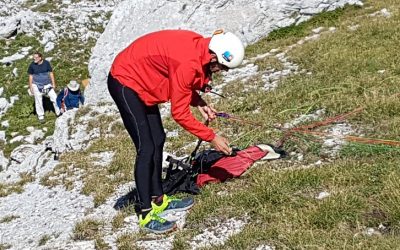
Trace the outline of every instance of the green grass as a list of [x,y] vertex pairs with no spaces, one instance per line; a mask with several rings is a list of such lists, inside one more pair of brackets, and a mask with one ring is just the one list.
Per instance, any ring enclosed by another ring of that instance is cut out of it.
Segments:
[[41,246],[45,245],[51,238],[51,236],[50,236],[46,234],[42,236],[39,241],[38,245]]
[[[18,60],[8,67],[0,67],[0,74],[4,77],[0,85],[4,90],[3,96],[8,97],[15,95],[19,95],[19,100],[7,112],[1,119],[1,121],[9,120],[9,127],[5,129],[7,138],[11,138],[11,132],[19,132],[19,135],[27,135],[26,126],[43,127],[47,127],[47,131],[45,137],[53,134],[56,115],[51,111],[45,111],[46,122],[42,125],[34,114],[35,110],[34,105],[34,99],[27,94],[28,78],[27,69],[31,61],[31,55],[24,59]],[[48,53],[44,53],[45,58],[52,57],[51,63],[54,72],[56,84],[56,93],[62,90],[71,80],[76,80],[79,82],[84,79],[89,78],[89,74],[87,66],[84,62],[88,62],[91,52],[91,48],[94,46],[95,42],[92,38],[86,43],[77,42],[77,39],[61,39],[53,50]],[[35,38],[24,35],[17,35],[13,41],[1,40],[0,58],[11,55],[19,51],[20,47],[26,47],[31,46],[30,55],[37,51],[43,51],[43,48]],[[20,143],[9,144],[0,146],[4,152],[5,156],[9,156],[13,149],[15,149]],[[18,76],[14,78],[12,71],[14,67],[18,69]],[[74,47],[74,51],[70,50]],[[8,54],[4,53],[8,50]]]
[[[248,223],[240,233],[229,238],[225,245],[209,249],[252,249],[264,244],[280,249],[397,249],[399,245],[400,219],[399,148],[382,145],[372,145],[349,143],[344,146],[336,159],[326,160],[321,149],[322,141],[308,134],[289,138],[284,147],[288,152],[297,152],[305,155],[302,163],[295,162],[290,158],[261,164],[251,169],[243,177],[221,184],[207,185],[196,199],[196,204],[188,215],[186,229],[175,233],[174,249],[189,249],[188,241],[205,229],[216,225],[215,217],[222,221],[231,218],[248,218]],[[349,6],[332,12],[323,13],[302,24],[278,30],[246,49],[247,58],[266,53],[274,48],[284,51],[288,46],[311,34],[313,29],[320,27],[336,27],[335,33],[323,32],[318,40],[307,42],[290,50],[287,55],[295,63],[312,74],[298,74],[282,80],[276,90],[267,92],[256,89],[264,84],[260,76],[255,76],[246,82],[236,81],[229,84],[222,91],[228,97],[214,102],[216,108],[247,120],[262,124],[262,128],[219,118],[209,126],[230,139],[231,144],[242,148],[256,143],[274,143],[283,137],[282,131],[274,129],[273,125],[286,123],[303,114],[308,114],[320,109],[326,110],[323,119],[363,107],[362,112],[349,117],[346,121],[362,136],[400,141],[400,84],[400,56],[396,53],[400,39],[400,16],[398,11],[400,4],[394,0],[366,1],[363,8]],[[121,123],[114,123],[111,130],[116,136],[111,139],[101,138],[93,142],[88,149],[62,155],[60,165],[40,181],[47,186],[65,185],[68,189],[72,188],[76,171],[80,171],[84,186],[81,192],[94,197],[95,206],[101,205],[120,185],[133,179],[134,146]],[[60,84],[74,78],[83,79],[88,77],[86,69],[76,66],[70,54],[63,54],[52,61]],[[194,147],[184,147],[197,139],[177,126],[171,118],[165,118],[164,127],[169,131],[177,129],[180,137],[167,139],[166,151],[181,155],[189,153]],[[94,239],[98,249],[108,248],[102,236],[102,222],[86,220],[77,224],[74,231],[74,240]],[[89,156],[91,152],[116,151],[112,164],[106,167],[94,166]],[[121,235],[117,240],[118,249],[137,249],[135,242],[149,237],[141,233]],[[99,128],[102,135],[106,134],[109,127],[116,117],[104,116],[87,124],[90,129]],[[283,65],[274,57],[270,56],[256,62],[261,72],[271,68],[282,69]],[[133,214],[133,208],[129,207],[117,213],[111,224],[114,230],[124,227],[124,218]],[[386,7],[392,14],[392,18],[372,17],[367,15]],[[324,164],[318,167],[308,168],[302,167],[322,158]],[[64,41],[57,49],[67,51],[74,41]],[[82,109],[78,117],[89,113],[93,116],[98,115],[94,110]],[[379,233],[368,237],[364,232],[370,226]],[[331,195],[321,200],[315,198],[323,190]],[[17,106],[14,115],[26,113],[22,107]],[[81,56],[86,60],[91,51],[87,50]],[[24,127],[14,119],[16,130]],[[356,24],[360,26],[352,32],[348,27]],[[0,191],[6,192],[13,187],[1,187]],[[24,121],[35,122],[31,114]],[[380,224],[384,225],[386,230],[377,231]],[[216,76],[214,82],[222,82],[221,77]],[[217,195],[223,191],[229,195]],[[27,42],[21,37],[20,43]],[[384,69],[384,73],[377,72]]]
[[25,184],[33,181],[34,180],[34,176],[32,174],[26,173],[21,173],[20,176],[20,180],[14,183],[8,184],[6,184],[0,183],[0,197],[4,197],[7,196],[12,193],[22,193],[24,190],[24,186]]
[[12,246],[9,244],[0,243],[0,250],[3,250],[10,249]]
[[85,219],[76,224],[74,229],[73,232],[73,239],[76,240],[93,240],[97,237],[98,237],[101,232],[100,229],[101,227],[104,223],[103,222],[91,219]]
[[11,215],[10,216],[6,216],[0,219],[0,223],[7,223],[15,219],[19,218],[19,216]]
[[[176,235],[174,245],[176,249],[188,249],[187,243],[192,237],[213,224],[212,219],[242,218],[246,214],[251,218],[241,233],[232,237],[222,246],[209,249],[249,249],[264,244],[283,249],[396,249],[400,243],[398,238],[400,213],[399,170],[399,148],[382,145],[371,145],[351,143],[342,148],[337,159],[316,168],[302,169],[301,165],[312,163],[321,158],[321,143],[312,136],[303,136],[289,139],[285,146],[285,150],[301,152],[305,159],[300,165],[282,160],[260,165],[250,170],[245,176],[230,182],[205,186],[202,194],[196,197],[196,205],[189,214],[186,229]],[[271,128],[272,124],[283,124],[300,115],[311,113],[319,109],[326,109],[326,114],[322,119],[347,112],[361,106],[365,110],[348,118],[347,122],[367,137],[394,140],[400,140],[399,93],[399,56],[393,52],[400,41],[398,4],[394,1],[382,1],[378,3],[367,1],[366,8],[348,7],[329,13],[324,13],[303,24],[282,29],[272,33],[266,38],[247,48],[246,54],[250,57],[267,52],[273,48],[284,48],[311,34],[311,30],[320,26],[337,28],[334,33],[323,33],[318,40],[305,43],[292,49],[287,56],[301,68],[313,73],[311,75],[299,74],[283,80],[275,91],[263,92],[258,90],[242,91],[249,85],[258,86],[262,84],[258,78],[243,83],[238,81],[231,84],[224,89],[224,93],[229,98],[218,101],[217,108],[251,121],[264,124],[262,129],[226,120],[220,120],[212,125],[227,135],[240,146],[261,142],[273,142],[282,137],[282,133]],[[383,8],[387,7],[393,16],[389,19],[367,15]],[[270,56],[257,63],[262,71],[275,66]],[[322,190],[330,193],[330,197],[320,200],[315,198]],[[368,227],[374,228],[379,234],[371,236],[363,234]],[[360,24],[356,31],[349,30],[348,25]],[[230,195],[216,196],[219,191],[227,191]],[[387,228],[381,231],[377,229],[380,223]],[[256,115],[251,112],[257,109],[261,112]],[[382,74],[377,72],[383,69],[387,70]]]
[[137,234],[124,234],[120,236],[117,240],[117,245],[119,250],[136,250],[141,249],[133,243],[137,242],[135,241],[141,240],[139,239],[145,235],[139,233]]

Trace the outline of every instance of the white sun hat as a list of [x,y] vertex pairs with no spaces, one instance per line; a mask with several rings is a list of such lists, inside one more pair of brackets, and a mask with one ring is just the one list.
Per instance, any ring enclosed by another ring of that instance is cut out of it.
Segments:
[[73,91],[77,91],[80,87],[80,85],[76,82],[78,81],[72,80],[71,80],[67,86],[69,90]]

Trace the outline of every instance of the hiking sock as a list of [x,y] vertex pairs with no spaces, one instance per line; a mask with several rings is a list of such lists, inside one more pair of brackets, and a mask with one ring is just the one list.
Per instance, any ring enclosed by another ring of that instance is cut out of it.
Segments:
[[153,209],[149,208],[147,209],[142,209],[140,213],[142,216],[142,218],[145,218],[148,213]]
[[163,203],[163,199],[164,195],[160,195],[162,196],[155,197],[153,201],[157,206],[159,206]]

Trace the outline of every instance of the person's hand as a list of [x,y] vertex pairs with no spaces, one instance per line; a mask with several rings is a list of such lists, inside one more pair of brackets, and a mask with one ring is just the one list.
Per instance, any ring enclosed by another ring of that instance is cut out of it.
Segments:
[[209,106],[205,105],[206,106],[198,106],[198,108],[200,112],[204,118],[205,119],[209,121],[215,120],[217,111],[213,108]]
[[227,139],[221,136],[217,135],[216,134],[214,138],[211,142],[211,143],[217,151],[219,151],[225,154],[226,155],[231,155],[232,151],[233,150],[229,147],[229,143]]

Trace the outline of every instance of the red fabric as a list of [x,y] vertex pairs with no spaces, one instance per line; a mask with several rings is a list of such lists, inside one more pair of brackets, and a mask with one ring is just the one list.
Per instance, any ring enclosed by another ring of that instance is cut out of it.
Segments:
[[225,157],[219,160],[211,167],[207,173],[202,174],[198,174],[196,183],[200,187],[210,182],[222,182],[230,178],[238,177],[242,175],[254,162],[264,157],[268,153],[255,146],[252,146],[238,152],[236,156],[232,157]]
[[198,34],[190,31],[180,30],[165,30],[148,34],[137,39],[116,56],[111,68],[111,75],[122,84],[134,90],[144,102],[148,106],[171,101],[171,113],[174,120],[184,128],[196,136],[206,141],[211,141],[215,136],[213,130],[196,120],[192,114],[189,105],[196,106],[200,97],[198,91],[210,80],[207,66],[211,58],[208,47],[211,38],[205,38]]

